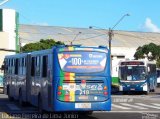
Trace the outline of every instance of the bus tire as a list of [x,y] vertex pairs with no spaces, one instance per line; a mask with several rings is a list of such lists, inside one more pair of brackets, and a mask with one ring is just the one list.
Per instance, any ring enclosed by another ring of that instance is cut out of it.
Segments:
[[38,96],[38,112],[41,113],[43,112],[42,105],[42,99],[40,93]]
[[24,106],[24,102],[22,98],[22,92],[20,88],[18,101],[20,106]]
[[8,85],[7,88],[7,93],[9,101],[13,101],[14,100],[12,96],[11,98],[9,87]]
[[84,115],[87,116],[92,115],[93,111],[85,111],[83,112],[79,112],[80,115]]
[[86,114],[84,115],[92,115],[93,111],[88,111],[84,113]]

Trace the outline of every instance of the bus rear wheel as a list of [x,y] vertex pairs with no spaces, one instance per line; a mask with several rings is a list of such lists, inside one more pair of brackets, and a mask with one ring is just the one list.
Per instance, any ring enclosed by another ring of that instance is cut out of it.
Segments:
[[42,100],[40,94],[38,97],[38,112],[41,113],[43,112],[42,105]]
[[19,104],[20,106],[24,106],[24,103],[22,97],[22,91],[20,89],[19,94],[19,100],[18,98]]
[[9,85],[7,88],[7,93],[9,101],[13,101],[14,99],[10,94]]
[[80,115],[92,115],[93,111],[85,111],[83,112],[79,112]]

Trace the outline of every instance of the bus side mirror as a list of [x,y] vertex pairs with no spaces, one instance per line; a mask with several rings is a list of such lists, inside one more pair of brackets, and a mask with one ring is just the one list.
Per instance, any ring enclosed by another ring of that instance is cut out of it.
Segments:
[[150,67],[148,67],[148,72],[150,72]]

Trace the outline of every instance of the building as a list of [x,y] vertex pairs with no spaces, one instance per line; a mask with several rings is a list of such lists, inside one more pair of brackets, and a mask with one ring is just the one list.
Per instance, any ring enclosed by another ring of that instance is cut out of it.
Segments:
[[[18,14],[15,10],[9,9],[0,9],[0,68],[3,63],[3,62],[5,55],[14,54],[16,53],[13,51],[12,50],[19,50],[19,46],[18,29],[18,24],[19,26],[18,19]],[[3,83],[2,80],[1,82],[3,76],[3,72],[1,70],[0,75],[0,82]],[[6,51],[8,50],[11,50],[10,52]]]

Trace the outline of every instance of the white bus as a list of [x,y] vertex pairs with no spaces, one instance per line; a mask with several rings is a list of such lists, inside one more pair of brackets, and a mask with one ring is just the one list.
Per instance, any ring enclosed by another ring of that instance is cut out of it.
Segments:
[[157,70],[157,85],[160,86],[160,69],[158,67]]
[[124,92],[139,91],[143,91],[147,94],[151,91],[153,91],[154,92],[157,85],[156,64],[155,62],[143,61],[133,60],[129,60],[131,61],[123,61],[119,63],[119,71],[120,85],[119,90]]

